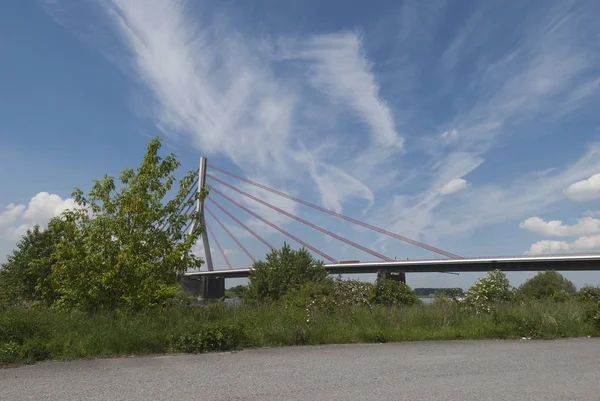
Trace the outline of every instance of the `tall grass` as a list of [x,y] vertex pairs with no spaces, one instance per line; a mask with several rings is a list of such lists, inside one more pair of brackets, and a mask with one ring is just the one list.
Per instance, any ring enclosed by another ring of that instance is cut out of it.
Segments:
[[470,309],[450,303],[388,308],[382,306],[371,308],[360,307],[338,310],[333,313],[308,312],[303,309],[272,305],[252,306],[244,305],[233,307],[221,303],[198,308],[180,306],[143,312],[105,312],[92,315],[79,312],[42,308],[13,308],[0,311],[0,364],[30,362],[47,359],[70,359],[151,354],[182,351],[200,352],[248,347],[256,347],[313,344],[430,340],[531,338],[555,338],[599,335],[600,329],[592,317],[596,311],[593,303],[566,302],[495,306],[490,314],[478,314]]

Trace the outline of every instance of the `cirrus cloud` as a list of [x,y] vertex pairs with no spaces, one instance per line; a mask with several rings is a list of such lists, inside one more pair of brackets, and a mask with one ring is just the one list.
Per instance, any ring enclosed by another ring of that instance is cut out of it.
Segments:
[[467,181],[461,178],[451,180],[444,185],[438,190],[439,194],[444,195],[448,195],[453,194],[462,190],[468,187],[468,185]]

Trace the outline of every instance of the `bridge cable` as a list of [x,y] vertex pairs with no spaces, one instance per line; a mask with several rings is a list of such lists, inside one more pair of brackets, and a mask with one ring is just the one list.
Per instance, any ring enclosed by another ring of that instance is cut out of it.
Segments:
[[256,260],[249,252],[237,239],[231,232],[220,220],[210,209],[209,207],[205,205],[205,209],[212,217],[223,229],[230,237],[241,249],[251,260],[255,264]]
[[214,166],[208,165],[212,169],[258,187],[265,190],[304,205],[339,218],[391,237],[433,252],[453,259],[463,259],[463,257],[457,255],[429,245],[372,225],[342,214],[322,207],[307,201],[298,198],[288,194],[269,187]]
[[225,260],[230,270],[231,268],[232,270],[232,266],[217,238],[209,225],[206,222],[206,227],[209,233],[216,244],[221,253]]
[[245,211],[261,221],[266,224],[307,248],[318,254],[324,258],[335,264],[339,263],[337,260],[307,243],[297,237],[274,224],[265,219],[252,211],[231,198],[215,188],[211,188],[211,191],[221,196],[227,200],[231,203]]
[[355,242],[345,238],[326,229],[288,212],[264,201],[217,178],[207,173],[207,176],[221,184],[241,194],[254,200],[259,203],[287,216],[308,226],[345,243],[381,259],[382,260],[389,262],[394,260],[382,254],[365,247]]
[[275,247],[242,222],[229,212],[218,203],[210,198],[205,199],[210,202],[220,209],[223,212],[249,232],[252,235],[273,251],[278,251]]
[[[196,179],[191,186],[187,198],[182,204],[184,204],[190,201],[196,193],[197,192],[196,185],[198,181],[198,177]],[[183,211],[183,207],[180,205],[178,209],[177,216],[181,215],[182,211]],[[164,221],[164,222],[160,230],[163,231],[166,227],[168,223],[168,221]],[[186,215],[189,211],[194,205],[193,204],[189,206],[188,207],[184,213]],[[163,219],[166,219],[166,216],[158,222],[161,223]]]

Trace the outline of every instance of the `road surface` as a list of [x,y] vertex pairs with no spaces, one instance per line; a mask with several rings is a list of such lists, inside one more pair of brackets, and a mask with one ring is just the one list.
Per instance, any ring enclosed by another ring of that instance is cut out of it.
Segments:
[[179,355],[66,362],[54,362],[16,368],[0,369],[0,399],[4,401],[49,400],[145,401],[150,400],[258,400],[262,401],[303,400],[393,400],[426,401],[447,400],[473,401],[488,400],[571,401],[600,399],[600,339],[575,339],[554,341],[478,341],[430,342],[360,345],[343,345],[250,350],[234,353],[195,355]]

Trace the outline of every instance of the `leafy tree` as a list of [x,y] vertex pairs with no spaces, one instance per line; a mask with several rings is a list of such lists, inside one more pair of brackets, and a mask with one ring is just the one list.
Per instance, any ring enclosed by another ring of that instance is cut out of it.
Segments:
[[36,302],[45,299],[54,299],[56,295],[52,287],[49,277],[54,261],[53,257],[57,244],[61,237],[61,232],[53,228],[43,229],[36,225],[33,229],[29,229],[17,244],[17,248],[7,257],[7,262],[2,264],[0,271],[0,304],[9,305],[15,305],[25,302]]
[[584,302],[593,302],[600,303],[600,287],[596,287],[588,285],[586,285],[579,290],[577,294],[577,299]]
[[237,297],[242,298],[244,297],[248,289],[248,286],[246,285],[239,285],[237,286],[231,287],[227,290],[229,291],[237,296]]
[[312,256],[306,249],[292,250],[288,244],[284,244],[283,248],[279,251],[273,251],[267,255],[266,261],[257,261],[254,265],[249,277],[250,282],[248,288],[246,299],[253,301],[277,301],[289,290],[297,286],[310,282],[321,282],[327,278],[327,273],[323,262],[315,259]]
[[413,305],[420,302],[420,301],[411,288],[406,284],[387,279],[377,279],[371,290],[370,298],[374,303],[391,306],[396,305]]
[[574,284],[559,273],[555,271],[545,271],[547,272],[539,273],[534,277],[528,280],[520,286],[517,293],[519,297],[527,299],[543,299],[557,301],[563,301],[573,297],[576,293],[576,288]]
[[183,232],[191,220],[199,217],[196,212],[188,212],[198,197],[207,195],[206,189],[194,196],[188,197],[196,172],[191,170],[179,183],[179,187],[173,199],[165,201],[167,195],[177,182],[173,174],[180,164],[172,153],[163,159],[158,154],[162,142],[158,137],[149,142],[145,156],[137,170],[126,169],[120,174],[121,189],[117,191],[114,177],[106,176],[101,180],[97,180],[87,196],[77,187],[73,194],[78,207],[49,222],[49,228],[62,233],[62,237],[56,248],[50,279],[60,305],[90,310],[100,308],[112,309],[121,307],[140,308],[162,304],[172,299],[181,290],[177,280],[186,269],[200,267],[202,261],[191,253],[191,249],[200,234],[200,229],[189,235]]
[[477,281],[466,293],[466,302],[470,305],[474,307],[476,311],[482,313],[491,311],[491,305],[499,303],[508,303],[514,301],[514,292],[505,274],[499,270],[495,270],[488,273],[488,276]]

